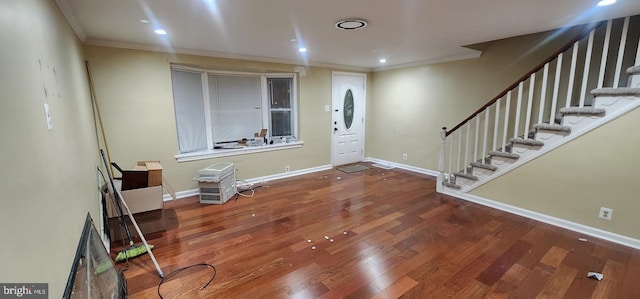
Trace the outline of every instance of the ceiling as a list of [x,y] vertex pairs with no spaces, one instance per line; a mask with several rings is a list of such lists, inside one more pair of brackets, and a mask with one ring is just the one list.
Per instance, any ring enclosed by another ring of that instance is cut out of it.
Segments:
[[[55,0],[69,22],[84,43],[90,45],[99,45],[180,53],[319,66],[346,66],[353,69],[376,70],[478,57],[480,52],[463,46],[640,13],[640,0],[619,0],[611,6],[597,7],[595,0],[322,0]],[[359,18],[367,21],[367,27],[356,30],[339,30],[334,26],[340,19]],[[168,35],[161,36],[153,32],[159,28],[166,30]],[[298,52],[299,47],[307,47],[307,53]],[[383,57],[387,63],[379,62]]]

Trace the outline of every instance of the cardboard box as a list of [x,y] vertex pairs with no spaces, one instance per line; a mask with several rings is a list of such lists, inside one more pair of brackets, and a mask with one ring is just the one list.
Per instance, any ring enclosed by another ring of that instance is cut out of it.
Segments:
[[148,174],[147,187],[158,186],[162,185],[162,167],[159,161],[138,161],[136,168],[137,167],[147,170]]
[[[151,187],[143,188],[121,191],[125,201],[133,214],[154,210],[163,209],[163,191],[162,186]],[[119,214],[117,208],[111,195],[107,194],[107,213],[108,217],[117,217]],[[122,207],[124,215],[127,215],[126,208]],[[116,187],[118,187],[118,181],[116,181]]]
[[[140,228],[143,234],[156,232],[166,230],[166,222],[164,214],[163,204],[162,167],[158,161],[139,161],[132,169],[126,170],[122,170],[122,180],[114,180],[116,186],[121,192],[124,199]],[[118,207],[111,194],[105,194],[106,202],[106,209],[112,240],[116,240],[121,238],[121,232]],[[129,227],[132,236],[137,236],[134,226],[131,223],[126,208],[121,206]]]
[[142,169],[134,167],[134,169],[128,170],[122,170],[122,191],[142,188],[146,188],[148,185],[148,172],[146,169]]
[[[140,229],[143,234],[149,234],[164,231],[166,230],[166,221],[165,210],[161,209],[162,210],[156,210],[134,214],[134,218]],[[126,240],[127,236],[123,228],[121,228],[120,221],[118,218],[109,218],[108,223],[110,231],[111,241],[117,241],[123,238]],[[138,235],[136,230],[127,215],[126,220],[132,237],[137,237]]]
[[122,180],[123,182],[121,191],[162,185],[162,165],[157,161],[139,161],[132,169],[122,170],[118,168],[122,175]]

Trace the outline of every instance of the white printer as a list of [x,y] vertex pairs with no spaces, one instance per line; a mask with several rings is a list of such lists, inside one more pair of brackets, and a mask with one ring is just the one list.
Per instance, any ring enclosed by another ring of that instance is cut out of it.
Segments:
[[196,179],[199,181],[214,182],[219,182],[222,178],[227,176],[235,171],[234,163],[222,162],[221,161],[206,168],[197,171],[197,175],[198,175]]
[[208,204],[223,204],[236,194],[237,190],[236,186],[235,171],[235,166],[233,163],[219,162],[206,168],[197,171],[197,178],[193,178],[199,182],[200,202]]

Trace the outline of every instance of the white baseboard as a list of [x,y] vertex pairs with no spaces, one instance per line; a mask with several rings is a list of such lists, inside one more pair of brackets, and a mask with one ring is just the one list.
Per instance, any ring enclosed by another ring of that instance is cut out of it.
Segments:
[[[179,199],[194,196],[199,195],[199,189],[198,188],[194,189],[176,192],[176,198]],[[163,201],[169,201],[173,199],[170,194],[164,194],[163,197]]]
[[248,179],[243,180],[251,184],[267,182],[271,180],[281,179],[300,175],[307,174],[327,170],[331,169],[334,166],[328,165],[319,166],[305,169],[292,171],[284,173],[280,173],[266,176]]
[[442,180],[440,172],[382,160],[374,158],[366,158],[365,161],[372,162],[384,165],[392,166],[410,171],[434,176],[438,179],[437,184],[437,191],[441,193],[472,202],[528,218],[591,236],[633,248],[640,249],[640,240],[577,223],[536,212],[484,198],[466,193],[453,192],[445,188],[441,188]]
[[640,249],[640,240],[599,229],[559,218],[554,217],[544,214],[525,209],[466,193],[453,192],[445,189],[442,193],[458,198],[486,206],[528,218],[573,231],[602,239],[619,244],[637,249]]
[[[333,165],[323,165],[320,166],[304,169],[270,175],[266,176],[247,179],[243,180],[244,181],[251,184],[262,183],[272,180],[280,179],[327,170],[331,169]],[[407,170],[432,176],[438,176],[440,173],[436,171],[425,169],[403,164],[396,163],[374,158],[365,158],[365,162],[371,162]],[[177,199],[179,199],[199,195],[199,189],[194,189],[176,192]],[[163,194],[163,201],[168,201],[173,200],[169,194]]]
[[[266,176],[248,179],[242,180],[251,184],[268,182],[268,181],[296,176],[330,169],[333,167],[330,165],[324,165],[316,167],[298,170]],[[199,195],[199,188],[194,189],[176,192],[176,198],[179,199]],[[171,195],[167,194],[163,194],[163,201],[168,201],[172,200]]]
[[439,176],[440,172],[433,170],[422,168],[417,167],[409,165],[397,163],[379,159],[369,157],[365,157],[365,162],[372,162],[374,163],[398,168],[414,172],[429,175],[435,177]]

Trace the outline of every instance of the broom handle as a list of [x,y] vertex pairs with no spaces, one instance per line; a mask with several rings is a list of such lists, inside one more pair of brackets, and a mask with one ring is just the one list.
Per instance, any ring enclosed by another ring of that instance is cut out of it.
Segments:
[[162,271],[153,254],[151,249],[141,231],[131,212],[120,191],[120,190],[116,189],[117,194],[126,210],[130,219],[142,241],[154,264],[160,277],[164,279],[164,275]]

